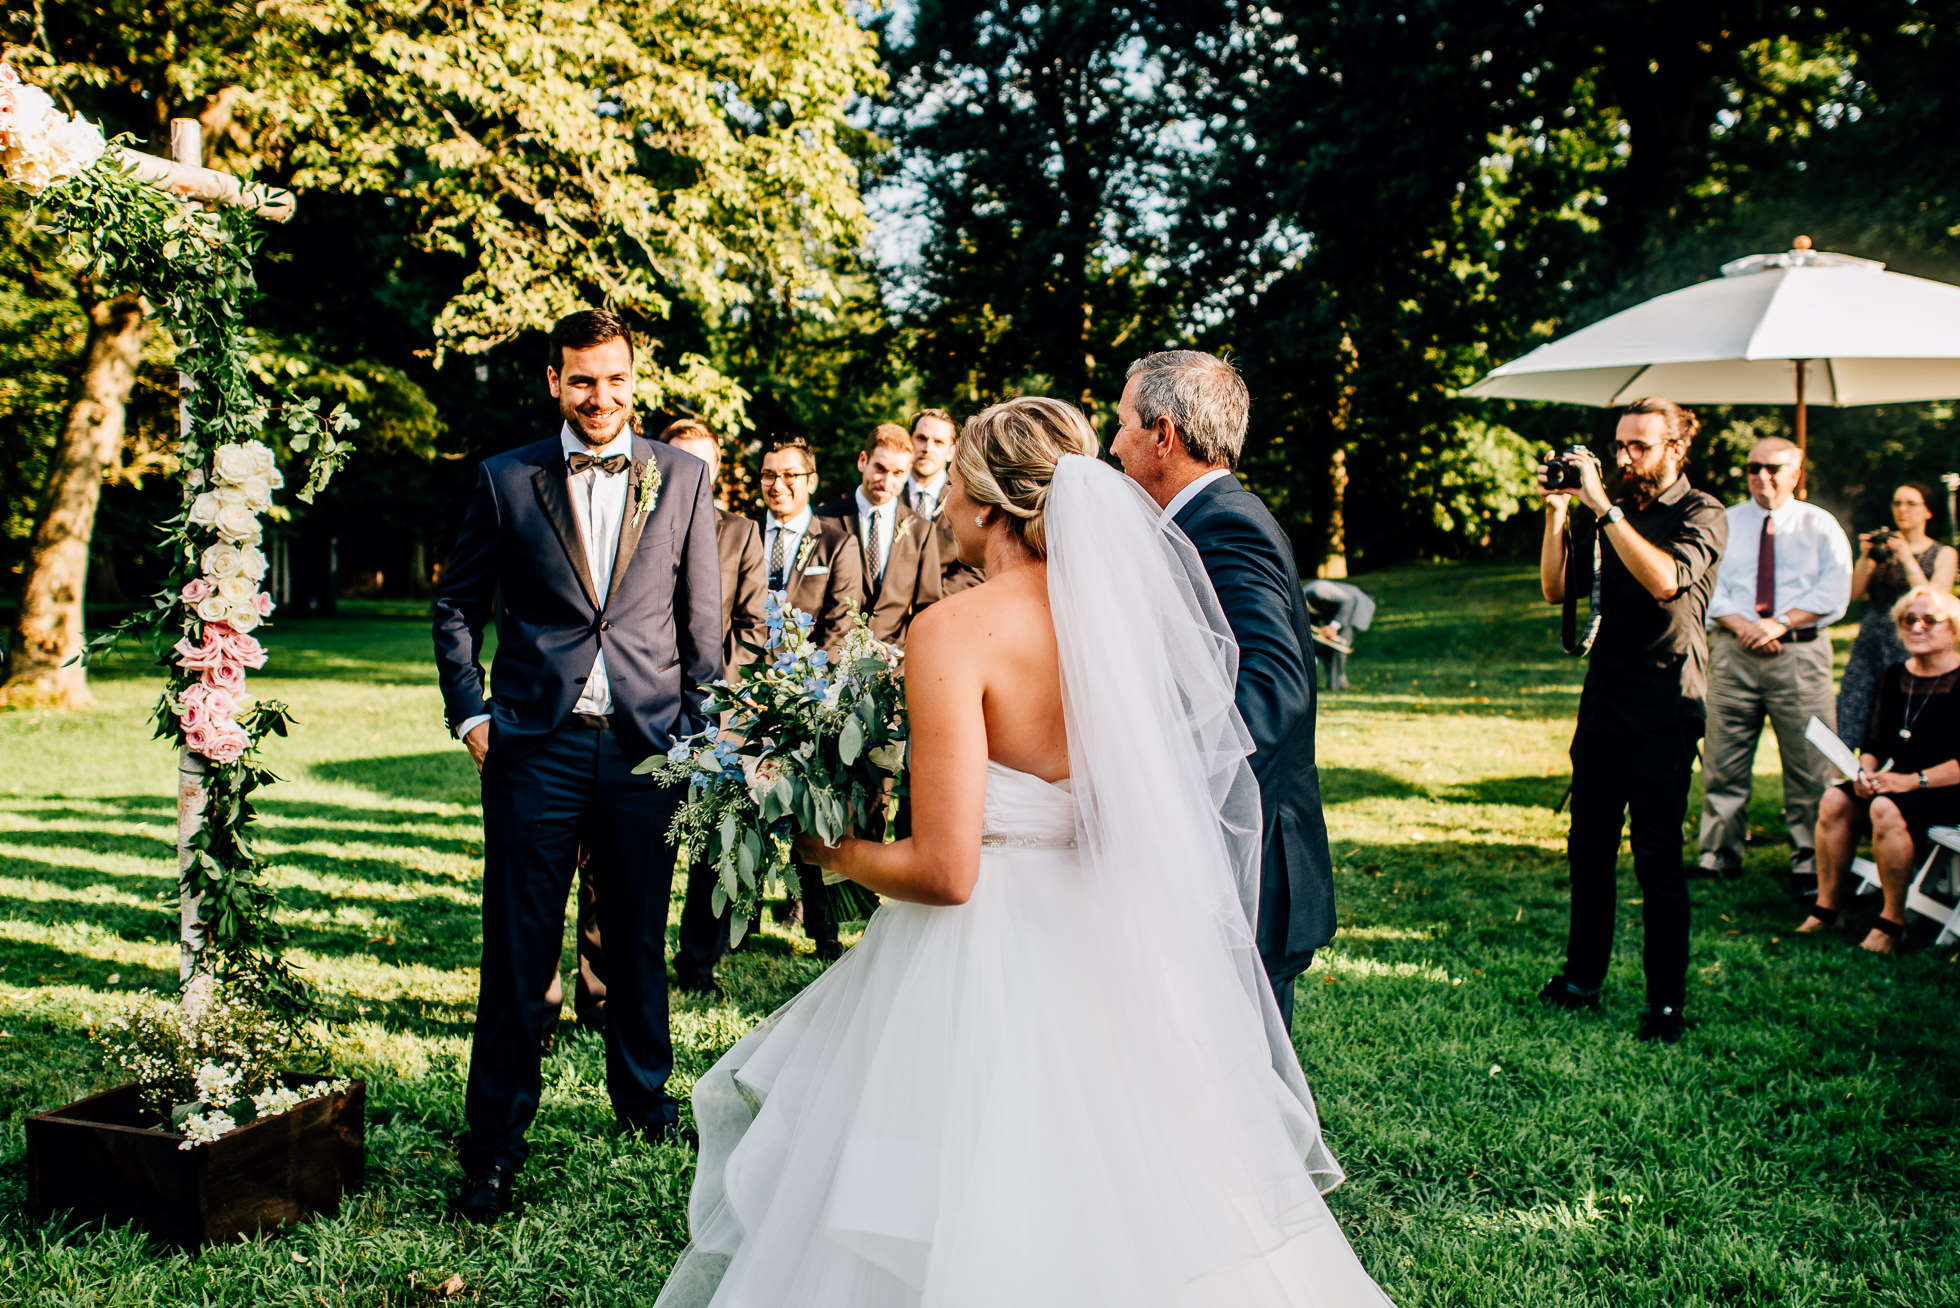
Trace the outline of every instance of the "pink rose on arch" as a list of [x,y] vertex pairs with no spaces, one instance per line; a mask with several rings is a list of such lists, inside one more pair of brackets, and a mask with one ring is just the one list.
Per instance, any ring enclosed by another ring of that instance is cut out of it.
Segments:
[[236,631],[227,626],[222,626],[218,629],[223,632],[223,651],[226,658],[247,668],[257,669],[263,667],[267,660],[266,651],[257,638],[248,634]]
[[240,663],[227,661],[203,671],[202,684],[207,690],[220,692],[234,697],[242,694],[246,681],[244,668]]
[[202,708],[205,722],[214,725],[229,721],[235,714],[240,704],[240,698],[228,690],[200,681],[186,688],[179,698],[179,703],[186,706],[195,705]]
[[260,617],[269,617],[275,606],[274,602],[268,593],[259,592],[252,598]]
[[179,728],[187,733],[205,726],[208,720],[207,710],[201,697],[194,699],[187,695],[180,699],[181,706],[178,716]]
[[190,582],[183,588],[180,598],[187,605],[194,607],[213,593],[213,588],[210,582],[200,577]]
[[215,737],[207,750],[200,751],[217,764],[230,764],[236,762],[250,744],[250,736],[234,723],[227,723],[216,730]]
[[228,629],[221,624],[206,624],[201,642],[193,643],[189,637],[181,638],[174,648],[179,666],[188,670],[199,671],[214,666],[228,659],[224,641]]
[[193,725],[187,724],[184,730],[186,747],[195,753],[209,757],[215,736],[213,727],[207,722],[201,721]]

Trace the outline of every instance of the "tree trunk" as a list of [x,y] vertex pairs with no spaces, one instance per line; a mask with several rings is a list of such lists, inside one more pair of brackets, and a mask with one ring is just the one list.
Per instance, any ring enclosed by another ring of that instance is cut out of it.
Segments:
[[146,307],[137,296],[85,301],[90,324],[83,371],[49,471],[21,587],[20,603],[10,648],[9,676],[0,691],[0,703],[68,709],[93,704],[83,667],[69,664],[84,647],[84,600],[89,548],[105,471],[116,458],[124,438],[126,405],[135,381],[149,327]]
[[1348,480],[1346,464],[1347,446],[1343,443],[1336,445],[1330,456],[1327,492],[1328,505],[1325,524],[1323,558],[1317,570],[1317,576],[1328,579],[1344,579],[1348,576],[1345,531],[1345,496]]

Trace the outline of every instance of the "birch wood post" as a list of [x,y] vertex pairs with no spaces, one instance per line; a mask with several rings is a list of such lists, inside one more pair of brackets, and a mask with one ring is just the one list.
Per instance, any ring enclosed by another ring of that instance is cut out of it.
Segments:
[[[203,825],[208,799],[205,784],[207,760],[181,744],[178,769],[178,812],[177,845],[180,886],[180,932],[179,947],[180,983],[190,983],[203,945],[203,935],[199,927],[200,899],[189,891],[188,875],[197,855],[190,842]],[[195,119],[177,118],[170,121],[172,155],[177,167],[202,167],[201,124]],[[180,370],[180,439],[189,438],[191,425],[190,408],[184,394],[196,384],[193,376]],[[206,987],[203,980],[185,990],[184,1003],[187,1008],[201,1005]],[[197,489],[186,482],[184,494],[187,503]],[[187,611],[185,622],[187,630],[192,617]]]

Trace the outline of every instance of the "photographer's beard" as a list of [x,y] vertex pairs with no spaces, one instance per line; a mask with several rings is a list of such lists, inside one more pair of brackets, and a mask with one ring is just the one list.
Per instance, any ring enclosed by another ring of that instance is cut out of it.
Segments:
[[1678,476],[1679,469],[1664,463],[1646,472],[1629,466],[1619,470],[1616,477],[1616,498],[1630,499],[1638,505],[1643,506],[1653,503],[1659,496]]

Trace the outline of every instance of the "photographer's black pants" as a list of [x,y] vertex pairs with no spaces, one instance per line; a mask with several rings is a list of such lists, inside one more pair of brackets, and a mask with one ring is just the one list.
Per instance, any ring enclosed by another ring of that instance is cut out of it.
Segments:
[[1644,958],[1648,1002],[1654,1006],[1684,1004],[1688,960],[1689,902],[1683,860],[1683,828],[1690,778],[1701,735],[1700,720],[1684,720],[1674,729],[1631,735],[1580,728],[1570,749],[1573,768],[1568,856],[1571,880],[1571,927],[1564,976],[1569,983],[1587,989],[1599,989],[1607,973],[1615,925],[1617,860],[1623,826],[1630,820],[1633,861],[1643,900]]

